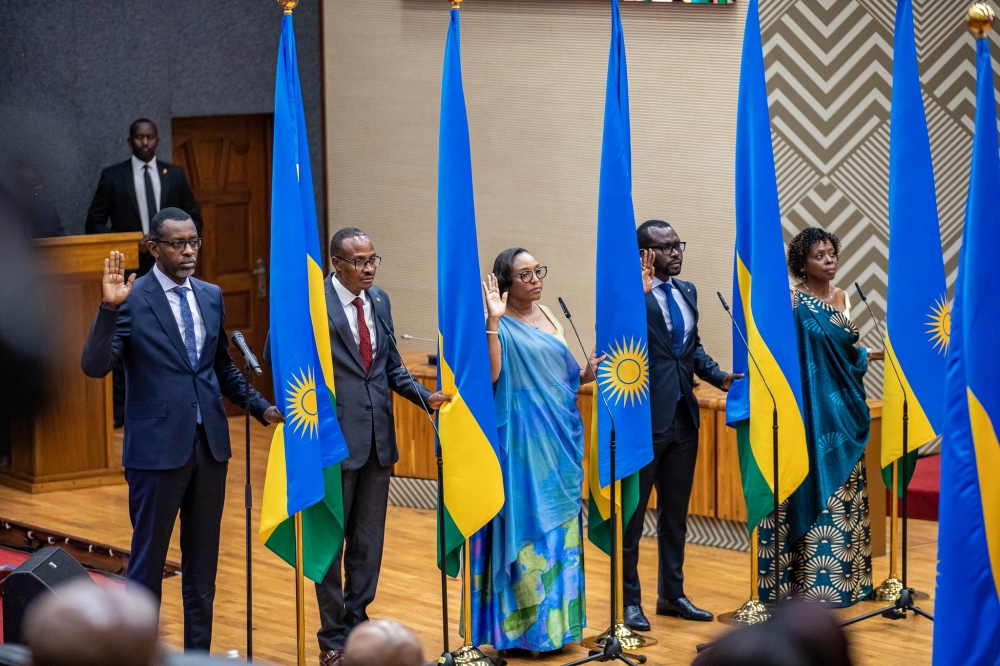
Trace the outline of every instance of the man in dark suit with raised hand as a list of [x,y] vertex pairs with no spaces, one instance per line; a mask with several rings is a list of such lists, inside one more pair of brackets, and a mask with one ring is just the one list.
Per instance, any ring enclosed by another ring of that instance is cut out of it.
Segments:
[[657,614],[680,617],[687,620],[711,621],[712,614],[694,606],[683,592],[683,566],[687,514],[698,450],[699,405],[693,393],[694,375],[725,391],[741,375],[724,373],[702,347],[697,329],[698,320],[697,293],[693,284],[675,278],[681,271],[685,246],[672,226],[660,220],[649,220],[636,229],[642,258],[648,328],[650,397],[654,458],[640,473],[640,494],[637,508],[623,535],[623,623],[638,631],[649,631],[650,625],[641,608],[641,590],[637,572],[638,550],[647,503],[653,486],[657,488],[658,584]]
[[380,570],[389,484],[393,464],[398,460],[390,390],[419,405],[421,396],[430,409],[437,409],[451,398],[441,393],[432,393],[407,374],[391,341],[387,340],[381,321],[393,330],[389,298],[373,281],[381,260],[368,236],[357,227],[338,230],[331,240],[330,251],[334,271],[325,282],[337,401],[336,413],[349,449],[349,457],[341,463],[345,528],[345,544],[322,582],[316,585],[322,627],[318,633],[321,666],[342,666],[346,637],[354,627],[368,619],[366,609],[374,599]]
[[182,168],[155,158],[159,140],[157,126],[150,120],[142,118],[132,123],[127,141],[132,151],[132,156],[124,162],[107,167],[102,171],[98,186],[88,212],[85,225],[86,233],[127,232],[141,231],[144,235],[139,244],[139,276],[145,275],[153,266],[154,258],[147,250],[150,222],[159,210],[169,207],[180,208],[190,216],[199,232],[202,228],[201,213]]
[[115,251],[105,260],[102,301],[83,351],[81,365],[86,375],[100,379],[117,367],[124,369],[127,386],[123,459],[129,490],[129,511],[133,528],[132,549],[127,576],[160,597],[162,576],[173,526],[179,510],[181,519],[182,581],[185,650],[210,650],[211,644],[214,595],[228,462],[231,455],[229,426],[222,400],[224,396],[266,424],[284,420],[280,412],[252,389],[249,406],[245,404],[245,381],[230,358],[221,288],[192,278],[201,241],[190,215],[176,208],[164,208],[150,220],[148,250],[156,264],[146,276],[125,278],[124,255]]

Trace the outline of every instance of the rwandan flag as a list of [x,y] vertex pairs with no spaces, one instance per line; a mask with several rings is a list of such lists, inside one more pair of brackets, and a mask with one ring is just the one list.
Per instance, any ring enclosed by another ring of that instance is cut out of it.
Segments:
[[1000,664],[1000,446],[996,430],[1000,420],[1000,391],[997,386],[1000,361],[1000,276],[995,267],[996,230],[1000,227],[1000,213],[995,198],[1000,189],[1000,159],[989,39],[977,40],[977,104],[970,188],[954,299],[953,330],[947,358],[946,410],[941,469],[937,578],[933,651],[934,666],[983,666]]
[[598,379],[607,397],[616,427],[616,479],[610,478],[609,455],[611,422],[595,386],[594,410],[598,437],[592,439],[590,462],[590,506],[588,514],[588,534],[592,542],[610,554],[610,482],[624,479],[618,500],[622,508],[622,525],[627,524],[636,508],[638,497],[638,471],[653,459],[649,406],[649,372],[646,313],[632,196],[630,128],[626,56],[618,0],[611,0],[612,20],[599,188],[596,279],[597,347],[607,358],[598,369]]
[[802,411],[801,379],[784,250],[773,155],[757,0],[750,0],[745,27],[738,102],[736,150],[736,245],[734,264],[733,313],[737,326],[744,332],[763,375],[752,364],[738,332],[733,333],[733,372],[746,373],[748,377],[734,382],[727,397],[727,424],[737,429],[739,457],[750,531],[773,510],[774,487],[773,460],[772,403],[763,381],[771,387],[777,404],[779,423],[779,501],[785,501],[807,476],[809,465]]
[[438,280],[439,390],[454,397],[441,408],[438,419],[443,464],[446,540],[443,564],[451,575],[458,575],[459,550],[467,539],[492,519],[504,504],[504,495],[493,393],[483,307],[474,204],[470,144],[461,70],[459,11],[452,8],[445,50],[440,121],[438,197],[438,275],[450,278]]
[[[901,0],[897,6],[894,48],[890,146],[888,295],[886,317],[887,353],[895,362],[908,396],[908,446],[910,453],[904,478],[901,464],[899,493],[910,477],[916,461],[916,449],[942,432],[944,416],[944,383],[951,322],[941,244],[929,138],[921,91],[914,37],[912,0]],[[891,465],[903,457],[902,428],[903,393],[887,358],[884,370],[881,465],[885,483],[891,488]]]
[[276,428],[269,453],[259,534],[266,546],[291,565],[295,565],[294,514],[302,511],[304,574],[312,580],[321,582],[343,541],[343,514],[340,463],[347,455],[347,446],[336,418],[333,371],[310,160],[297,66],[292,16],[289,12],[283,19],[277,71],[274,126],[271,229],[271,352],[276,402],[287,420]]

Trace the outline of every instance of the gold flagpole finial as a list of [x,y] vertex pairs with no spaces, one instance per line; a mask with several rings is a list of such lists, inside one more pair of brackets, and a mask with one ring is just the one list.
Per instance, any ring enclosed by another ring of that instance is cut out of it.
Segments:
[[459,10],[461,4],[463,0],[448,0],[451,2],[452,8],[452,9]]
[[992,8],[986,2],[980,2],[972,5],[969,10],[967,20],[970,30],[977,40],[985,39],[995,19],[995,14]]
[[283,9],[283,14],[291,15],[293,10],[298,4],[299,0],[277,0]]

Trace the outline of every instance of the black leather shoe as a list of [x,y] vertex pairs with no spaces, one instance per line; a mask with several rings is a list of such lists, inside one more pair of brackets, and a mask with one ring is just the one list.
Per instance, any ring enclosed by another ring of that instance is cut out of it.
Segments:
[[623,607],[623,616],[622,620],[624,624],[634,631],[645,632],[650,632],[650,624],[647,618],[646,618],[640,605],[631,605]]
[[679,617],[686,620],[697,621],[713,621],[713,614],[707,611],[695,607],[688,598],[682,597],[674,600],[658,598],[656,608],[656,614],[661,615]]

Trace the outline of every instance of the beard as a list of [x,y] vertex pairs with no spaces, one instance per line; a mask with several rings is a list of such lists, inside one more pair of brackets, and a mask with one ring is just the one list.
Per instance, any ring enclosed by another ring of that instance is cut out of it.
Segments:
[[189,268],[185,269],[178,269],[176,272],[177,276],[185,279],[191,277],[195,272],[195,268]]

